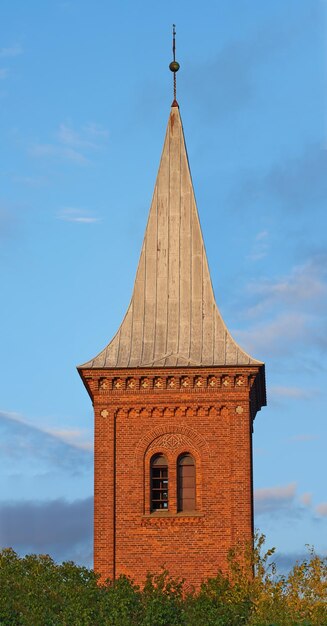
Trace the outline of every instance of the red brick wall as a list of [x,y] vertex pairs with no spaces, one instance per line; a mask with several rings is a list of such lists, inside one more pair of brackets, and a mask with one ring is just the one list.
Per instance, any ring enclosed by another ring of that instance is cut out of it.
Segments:
[[[128,574],[139,584],[144,582],[147,571],[158,572],[163,565],[172,575],[183,577],[189,584],[198,585],[203,578],[216,574],[219,568],[225,569],[228,549],[239,539],[251,539],[253,535],[252,488],[252,416],[255,411],[249,400],[258,381],[259,366],[228,368],[179,368],[120,370],[81,370],[82,377],[93,400],[95,415],[95,480],[94,567],[105,578]],[[184,452],[192,453],[196,464],[196,512],[187,514],[177,512],[176,464],[178,456]],[[150,458],[159,451],[167,456],[169,468],[169,511],[150,513]]]

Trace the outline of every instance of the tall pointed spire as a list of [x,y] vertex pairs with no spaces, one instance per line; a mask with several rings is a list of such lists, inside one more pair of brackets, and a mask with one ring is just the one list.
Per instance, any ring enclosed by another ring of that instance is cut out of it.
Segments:
[[131,301],[124,319],[116,335],[104,350],[96,357],[81,367],[95,368],[136,367],[207,366],[261,364],[244,352],[233,339],[223,321],[215,301],[196,204],[179,110],[173,102],[169,118],[163,150],[138,267]]

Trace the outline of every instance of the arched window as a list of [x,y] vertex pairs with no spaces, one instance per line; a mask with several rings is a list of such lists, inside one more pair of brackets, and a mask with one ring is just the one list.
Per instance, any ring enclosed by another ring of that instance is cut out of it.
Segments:
[[196,507],[195,496],[195,463],[193,457],[189,454],[184,454],[178,458],[178,483],[177,487],[178,493],[178,511],[194,511]]
[[151,461],[151,511],[164,510],[168,510],[168,465],[166,457],[160,454],[153,457]]

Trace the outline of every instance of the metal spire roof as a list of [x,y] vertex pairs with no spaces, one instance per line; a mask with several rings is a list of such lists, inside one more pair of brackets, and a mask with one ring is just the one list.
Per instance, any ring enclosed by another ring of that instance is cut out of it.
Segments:
[[127,312],[117,333],[100,354],[79,368],[87,368],[205,366],[261,365],[260,361],[253,359],[241,349],[231,336],[221,316],[215,301],[196,204],[178,104],[174,102],[171,110],[162,154],[132,296]]

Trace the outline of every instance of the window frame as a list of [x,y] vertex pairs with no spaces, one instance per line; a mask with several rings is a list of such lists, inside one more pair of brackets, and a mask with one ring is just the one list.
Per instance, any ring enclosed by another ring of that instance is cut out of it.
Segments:
[[[150,462],[150,513],[164,512],[169,511],[169,464],[166,455],[162,453],[157,453],[151,457]],[[157,463],[161,458],[164,462],[162,463]],[[154,495],[160,496],[158,498],[154,499]],[[154,488],[154,481],[156,482],[156,486]]]

